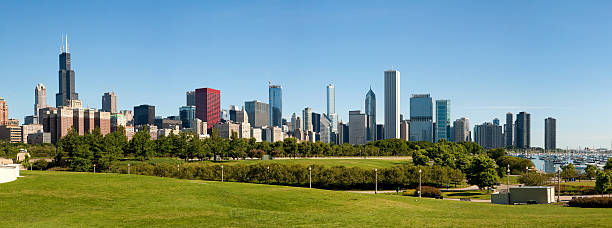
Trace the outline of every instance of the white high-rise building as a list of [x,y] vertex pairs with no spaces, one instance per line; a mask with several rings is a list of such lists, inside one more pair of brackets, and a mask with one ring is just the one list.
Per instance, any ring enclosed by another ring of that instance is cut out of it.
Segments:
[[331,131],[335,133],[337,132],[337,115],[335,111],[335,87],[333,83],[328,85],[327,86],[327,116],[331,123],[331,127],[332,125]]
[[400,72],[396,70],[388,70],[384,72],[384,83],[385,81],[384,90],[384,138],[387,139],[395,138],[399,138],[400,134],[400,92]]
[[307,107],[303,111],[303,123],[304,131],[312,131],[314,130],[312,120],[312,109]]

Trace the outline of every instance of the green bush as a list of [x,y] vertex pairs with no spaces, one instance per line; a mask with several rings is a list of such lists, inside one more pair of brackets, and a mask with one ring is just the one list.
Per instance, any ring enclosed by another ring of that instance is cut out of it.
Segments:
[[38,170],[42,170],[47,169],[47,168],[49,164],[46,160],[42,159],[40,159],[36,161],[33,164],[33,169]]
[[[248,165],[240,164],[224,165],[224,180],[236,182],[257,183],[307,187],[309,183],[308,165],[269,164],[257,163]],[[419,169],[422,169],[422,184],[428,186],[443,187],[455,181],[453,175],[463,176],[460,171],[446,167],[435,166],[431,167],[422,167],[410,165],[402,165],[389,168],[378,169],[378,185],[380,189],[396,189],[397,187],[414,188],[419,185]],[[356,167],[347,168],[342,166],[331,167],[312,165],[312,187],[327,189],[373,189],[375,184],[375,170],[367,169]],[[165,163],[154,164],[141,163],[130,166],[130,173],[143,175],[189,179],[212,180],[217,181],[221,180],[221,165],[210,165],[199,163],[186,163],[179,166]],[[127,173],[127,165],[113,166],[112,172]]]
[[[441,191],[437,188],[429,186],[422,186],[421,189],[421,196],[423,197],[427,197],[432,198],[439,197],[442,195]],[[414,192],[414,196],[419,196],[418,189]]]
[[572,207],[594,208],[612,208],[612,197],[585,197],[583,198],[575,198],[570,201],[569,201],[568,205]]
[[523,174],[520,176],[518,180],[519,182],[528,186],[542,186],[546,184],[548,182],[549,178],[550,177],[545,174],[541,174],[536,172],[528,172],[530,173]]

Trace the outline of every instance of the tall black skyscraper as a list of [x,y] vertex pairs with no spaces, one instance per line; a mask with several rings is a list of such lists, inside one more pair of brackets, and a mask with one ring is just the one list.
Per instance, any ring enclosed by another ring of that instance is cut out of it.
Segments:
[[517,116],[515,123],[515,127],[516,135],[515,141],[516,147],[523,149],[527,149],[530,148],[530,114],[525,112],[520,112]]
[[78,93],[75,92],[75,72],[71,68],[71,60],[68,46],[67,35],[65,41],[65,46],[62,47],[61,53],[59,56],[59,91],[56,95],[56,106],[58,107],[68,105],[70,100],[78,100]]

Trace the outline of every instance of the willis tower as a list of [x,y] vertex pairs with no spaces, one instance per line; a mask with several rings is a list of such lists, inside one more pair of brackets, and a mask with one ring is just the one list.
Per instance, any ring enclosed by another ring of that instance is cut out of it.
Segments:
[[71,62],[69,50],[68,45],[68,39],[66,34],[65,42],[65,46],[61,48],[61,53],[59,56],[59,91],[56,95],[56,107],[65,106],[71,106],[71,102],[78,100],[78,93],[75,92],[75,72],[71,68]]

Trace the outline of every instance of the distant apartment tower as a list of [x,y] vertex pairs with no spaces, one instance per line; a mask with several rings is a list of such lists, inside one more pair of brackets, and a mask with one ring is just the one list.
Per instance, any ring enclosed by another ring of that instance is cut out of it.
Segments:
[[113,113],[111,114],[118,113],[117,104],[117,97],[115,93],[113,92],[105,92],[102,98],[102,109],[103,111]]
[[387,139],[395,138],[399,138],[400,134],[399,130],[400,114],[400,72],[396,70],[388,70],[384,72],[384,89],[385,87],[384,96],[385,119],[384,122],[384,138]]
[[366,143],[366,139],[367,133],[366,134],[367,124],[367,118],[365,114],[358,110],[356,111],[349,111],[349,143],[353,145],[362,145]]
[[7,125],[8,117],[8,107],[6,103],[6,100],[2,97],[0,97],[0,125]]
[[414,94],[410,99],[410,141],[426,141],[433,142],[434,138],[433,119],[433,100],[429,94]]
[[545,119],[545,150],[556,150],[556,119],[552,118],[553,117],[549,117]]
[[517,116],[515,124],[516,136],[515,140],[516,144],[516,147],[523,149],[527,149],[530,148],[530,114],[526,112],[520,112]]
[[135,126],[146,125],[153,125],[155,122],[155,106],[144,104],[143,105],[137,106],[134,107],[134,124]]
[[[370,89],[366,94],[365,103],[365,112],[367,119],[367,136],[366,140],[369,142],[370,141],[375,141],[378,139],[377,136],[377,132],[376,111],[376,98],[375,94],[372,90],[370,87]],[[382,132],[379,133],[382,134]]]
[[196,117],[204,122],[207,122],[208,129],[213,128],[215,124],[220,122],[221,118],[220,99],[220,90],[213,89],[209,88],[200,88],[195,90],[195,95]]
[[40,83],[36,86],[35,91],[35,99],[34,112],[34,116],[39,116],[39,111],[40,109],[48,107],[47,102],[47,90],[45,86],[41,83]]
[[255,100],[253,101],[249,101],[245,102],[245,109],[247,113],[249,122],[251,126],[252,127],[261,128],[259,127],[268,126],[269,124],[269,104]]
[[454,121],[453,125],[454,133],[454,141],[457,142],[467,142],[471,141],[471,134],[469,124],[469,119],[464,117],[463,117]]
[[309,131],[314,131],[314,129],[312,121],[312,109],[307,107],[303,111],[302,122],[303,120],[303,130],[308,132]]
[[326,86],[327,104],[327,111],[326,115],[330,121],[331,127],[331,131],[334,133],[338,132],[337,131],[337,126],[338,116],[335,110],[335,87],[333,83],[330,84]]
[[282,125],[282,87],[279,85],[273,85],[269,84],[269,117],[270,125],[273,126],[281,127]]
[[187,91],[186,94],[186,106],[196,106],[195,97],[195,91]]
[[476,125],[474,128],[474,138],[476,143],[483,147],[487,149],[498,148],[503,147],[502,127],[494,124],[490,122],[486,122],[481,125]]
[[504,129],[505,147],[510,147],[514,145],[514,135],[513,130],[514,126],[513,119],[513,114],[509,112],[509,113],[506,114],[506,122],[504,126]]
[[450,122],[450,100],[436,100],[436,134],[435,141],[444,139],[445,140],[450,141],[450,128],[451,123]]
[[400,139],[407,141],[409,141],[409,130],[410,120],[402,120],[400,124]]

